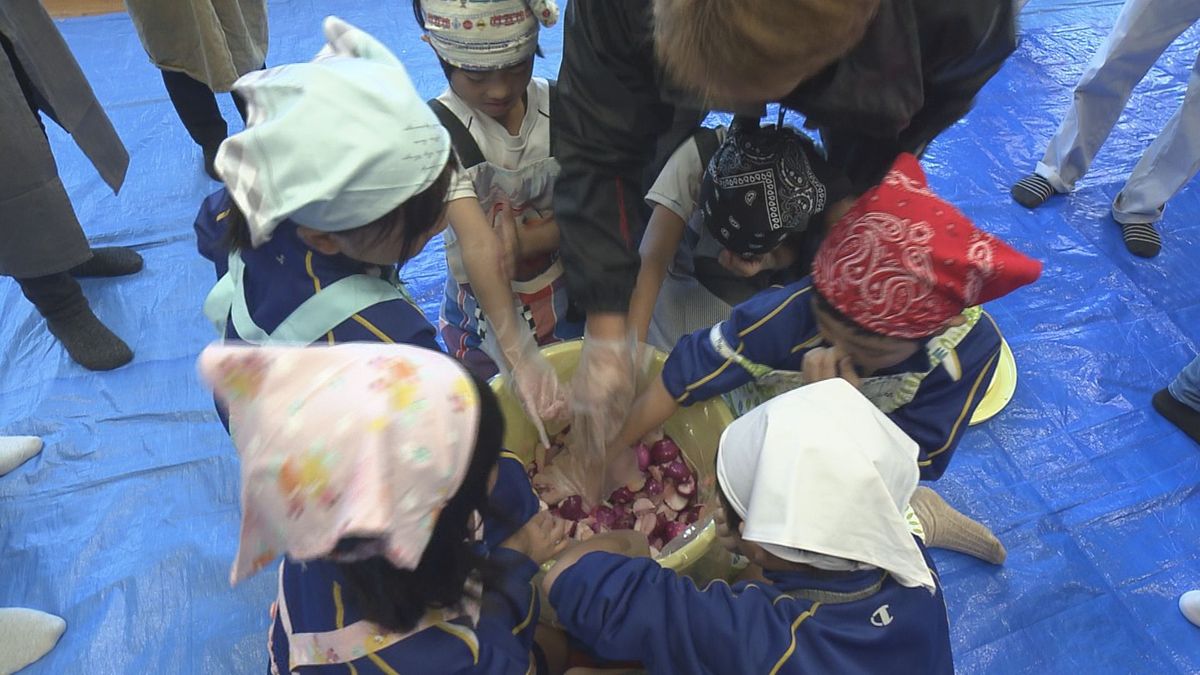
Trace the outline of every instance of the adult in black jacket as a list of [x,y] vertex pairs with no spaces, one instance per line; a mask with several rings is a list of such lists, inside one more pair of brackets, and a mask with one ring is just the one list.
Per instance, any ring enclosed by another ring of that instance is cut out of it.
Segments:
[[661,161],[692,131],[708,108],[753,112],[772,100],[806,116],[808,126],[818,129],[832,164],[845,172],[859,192],[875,184],[900,152],[919,153],[942,131],[967,113],[975,96],[1015,47],[1012,0],[650,0],[572,0],[567,7],[558,106],[552,118],[558,159],[563,167],[555,189],[555,214],[562,232],[562,256],[572,299],[588,314],[588,343],[576,381],[576,411],[592,425],[593,438],[609,439],[633,396],[633,359],[625,316],[639,267],[638,244],[644,224],[643,196]]

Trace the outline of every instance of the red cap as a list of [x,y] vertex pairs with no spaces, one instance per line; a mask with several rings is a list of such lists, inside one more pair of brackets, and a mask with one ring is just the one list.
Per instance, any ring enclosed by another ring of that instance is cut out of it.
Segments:
[[1017,251],[999,239],[976,228],[964,214],[932,192],[916,157],[906,154],[899,156],[881,184],[862,195],[843,218],[830,228],[814,259],[812,276],[815,287],[835,309],[870,332],[897,338],[916,339],[931,336],[967,307],[994,300],[1040,277],[1041,263]]

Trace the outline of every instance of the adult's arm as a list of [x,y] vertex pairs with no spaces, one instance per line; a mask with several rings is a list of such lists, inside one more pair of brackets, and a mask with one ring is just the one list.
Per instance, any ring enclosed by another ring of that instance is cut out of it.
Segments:
[[650,4],[644,0],[572,0],[565,13],[563,55],[558,78],[558,100],[550,118],[561,172],[555,184],[555,216],[560,227],[566,281],[572,298],[587,313],[626,313],[639,269],[638,243],[643,226],[641,219],[644,173],[655,157],[659,137],[671,127],[675,108],[662,100],[655,66],[651,28]]

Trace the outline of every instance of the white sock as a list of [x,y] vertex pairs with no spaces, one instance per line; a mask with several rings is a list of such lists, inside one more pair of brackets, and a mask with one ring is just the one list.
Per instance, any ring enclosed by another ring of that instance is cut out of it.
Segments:
[[1200,626],[1200,590],[1195,590],[1184,593],[1180,598],[1179,603],[1180,610],[1187,619],[1195,625]]
[[16,468],[41,451],[43,444],[40,438],[25,436],[0,436],[0,476],[4,475]]
[[66,623],[62,618],[36,610],[19,608],[0,608],[0,675],[10,675],[33,663],[49,652],[56,644],[66,628]]

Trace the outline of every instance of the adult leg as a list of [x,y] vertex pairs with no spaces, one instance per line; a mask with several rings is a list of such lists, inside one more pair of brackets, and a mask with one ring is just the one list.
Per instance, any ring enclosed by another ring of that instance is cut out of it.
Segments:
[[1152,401],[1154,408],[1162,415],[1196,441],[1200,443],[1200,355],[1185,366],[1168,387],[1156,393]]
[[34,278],[16,278],[23,293],[45,319],[50,331],[64,346],[73,360],[89,370],[101,371],[114,369],[131,362],[133,354],[129,347],[94,315],[77,281],[67,271]]
[[1170,44],[1195,21],[1195,0],[1128,0],[1117,19],[1115,26],[1089,64],[1074,91],[1074,100],[1034,173],[1015,184],[1011,196],[1029,209],[1038,206],[1053,194],[1070,192],[1079,178],[1087,172],[1094,157],[1107,138],[1126,105],[1133,89]]
[[194,141],[202,148],[206,172],[215,180],[219,180],[213,168],[213,161],[220,143],[227,137],[228,127],[218,107],[215,95],[207,85],[181,72],[162,70],[162,77],[170,98],[181,121]]
[[1198,54],[1191,73],[1187,90],[1182,104],[1138,162],[1125,186],[1114,201],[1112,211],[1114,219],[1121,224],[1126,247],[1135,255],[1151,257],[1157,254],[1162,246],[1159,234],[1151,224],[1161,218],[1166,204],[1200,169],[1200,54]]

